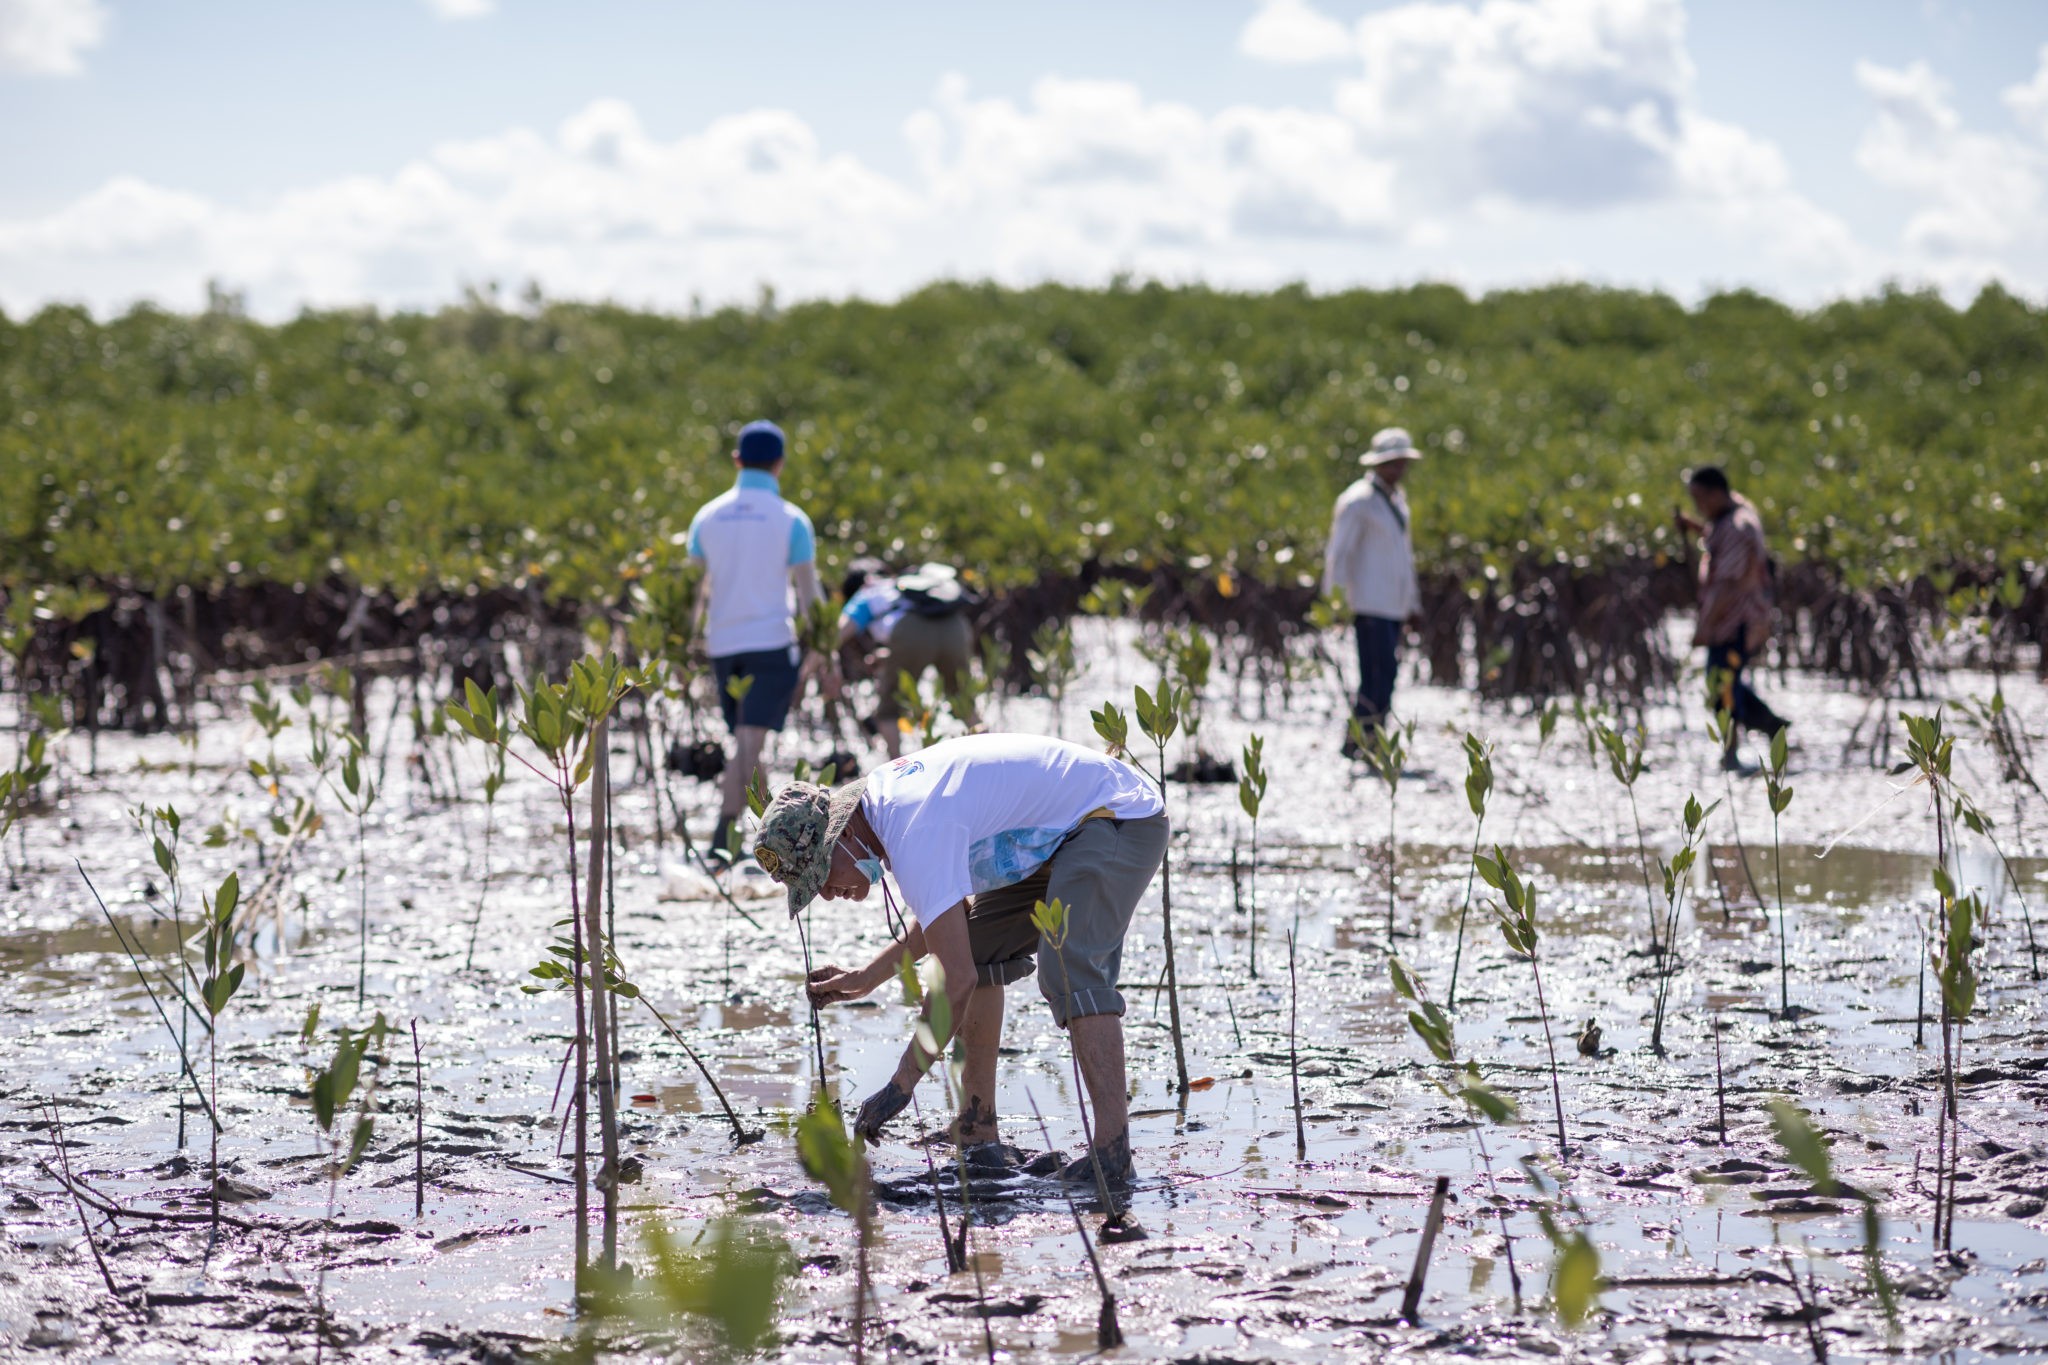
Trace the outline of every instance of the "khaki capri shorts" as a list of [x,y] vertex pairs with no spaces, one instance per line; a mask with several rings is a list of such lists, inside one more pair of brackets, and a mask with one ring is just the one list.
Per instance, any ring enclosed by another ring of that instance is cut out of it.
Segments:
[[942,617],[928,617],[910,613],[901,618],[891,631],[888,645],[879,653],[876,661],[877,699],[876,719],[893,723],[900,715],[897,693],[899,674],[908,673],[915,682],[929,669],[937,669],[942,692],[950,697],[969,674],[975,648],[974,628],[965,610]]
[[[1135,911],[1164,859],[1171,830],[1164,813],[1141,819],[1092,818],[1070,834],[1044,866],[1024,881],[970,898],[967,926],[980,984],[1007,984],[1037,971],[1039,989],[1063,1029],[1071,1018],[1125,1012],[1125,1001],[1118,988],[1123,946]],[[1061,950],[1044,943],[1030,919],[1038,901],[1062,900],[1068,911],[1068,934]]]

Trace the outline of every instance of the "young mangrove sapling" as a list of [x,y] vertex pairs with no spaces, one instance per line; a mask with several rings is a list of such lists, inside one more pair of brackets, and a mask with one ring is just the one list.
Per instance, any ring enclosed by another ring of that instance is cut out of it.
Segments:
[[1793,1017],[1789,999],[1789,984],[1787,911],[1784,893],[1783,874],[1784,855],[1780,827],[1781,817],[1793,799],[1794,789],[1785,783],[1788,749],[1785,729],[1781,728],[1770,742],[1767,764],[1764,773],[1768,800],[1773,818],[1773,847],[1779,929],[1781,1002],[1780,1017],[1788,1021]]
[[1650,861],[1634,789],[1638,780],[1648,767],[1644,760],[1645,732],[1639,723],[1631,736],[1601,722],[1596,724],[1595,734],[1607,758],[1610,772],[1627,792],[1639,855],[1639,865],[1645,892],[1651,940],[1650,947],[1652,957],[1661,958],[1665,950],[1658,933],[1658,910],[1649,872]]
[[[199,995],[207,1011],[209,1080],[214,1112],[218,1114],[218,1038],[221,1015],[244,979],[245,964],[233,961],[235,938],[234,916],[239,900],[238,876],[230,871],[211,900],[201,897],[205,914],[202,929],[205,974],[200,983]],[[220,1179],[218,1145],[220,1126],[212,1126],[209,1160],[209,1174],[212,1224],[209,1235],[209,1251],[218,1238]]]
[[1255,982],[1258,977],[1258,909],[1257,886],[1259,819],[1268,784],[1268,774],[1263,765],[1263,739],[1258,733],[1250,733],[1241,753],[1242,770],[1238,790],[1240,806],[1251,822],[1249,878],[1250,928],[1248,943],[1249,974]]
[[[1469,806],[1475,818],[1475,827],[1469,857],[1476,860],[1489,798],[1494,784],[1492,746],[1471,732],[1467,732],[1462,743],[1469,763],[1464,787]],[[1463,939],[1470,907],[1476,864],[1468,860],[1467,880],[1457,928],[1453,964],[1445,1008],[1456,1010],[1457,985],[1462,956]],[[1554,706],[1545,712],[1554,726],[1555,712]]]
[[1668,864],[1659,858],[1659,867],[1666,900],[1665,920],[1662,930],[1666,950],[1658,962],[1651,1050],[1661,1057],[1665,1052],[1662,1035],[1671,983],[1678,970],[1676,939],[1686,891],[1696,859],[1700,841],[1704,836],[1704,823],[1714,806],[1702,808],[1695,797],[1689,795],[1683,814],[1683,844]]
[[1562,1111],[1561,1092],[1554,1042],[1540,975],[1535,888],[1516,874],[1504,850],[1496,844],[1493,857],[1478,856],[1474,861],[1482,879],[1502,894],[1504,904],[1493,907],[1507,948],[1530,963],[1540,1019],[1544,1030],[1551,1077],[1561,1160],[1568,1160],[1570,1154]]

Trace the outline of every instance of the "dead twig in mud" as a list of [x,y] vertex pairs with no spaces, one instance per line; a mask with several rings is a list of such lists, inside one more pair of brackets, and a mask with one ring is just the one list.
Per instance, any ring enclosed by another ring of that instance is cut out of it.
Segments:
[[1418,1309],[1425,1285],[1429,1262],[1442,1221],[1444,1204],[1448,1196],[1449,1180],[1448,1176],[1437,1176],[1415,1260],[1403,1297],[1401,1317],[1412,1326],[1419,1325]]
[[128,958],[152,1005],[177,1049],[183,1073],[189,1081],[200,1106],[216,1133],[222,1128],[190,1060],[184,1040],[172,1025],[139,960],[137,948],[132,946],[84,870],[81,862],[74,858],[74,865]]
[[[38,1166],[49,1176],[99,1212],[110,1218],[125,1218],[139,1221],[190,1224],[210,1223],[214,1221],[212,1213],[139,1209],[119,1204],[94,1189],[81,1177],[68,1177],[38,1158]],[[242,1231],[250,1231],[267,1226],[222,1213],[218,1220],[220,1224]]]
[[[1062,1191],[1098,1287],[1101,1300],[1097,1328],[1098,1349],[1107,1351],[1125,1342],[1117,1317],[1115,1301],[1093,1244],[1070,1190],[1061,1182]],[[1047,1151],[1053,1150],[1048,1128],[1033,1095],[1027,1090],[1027,1100],[1038,1123]]]
[[[90,1252],[109,1293],[118,1300],[120,1292],[99,1249],[96,1237],[85,1211],[84,1204],[77,1191],[67,1180],[65,1189],[69,1192]],[[66,1177],[71,1176],[61,1120],[55,1098],[50,1096],[46,1101],[52,1127],[52,1144]]]

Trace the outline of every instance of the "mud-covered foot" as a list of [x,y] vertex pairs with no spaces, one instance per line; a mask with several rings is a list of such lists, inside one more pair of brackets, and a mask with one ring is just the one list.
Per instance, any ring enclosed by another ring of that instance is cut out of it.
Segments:
[[1720,765],[1722,771],[1739,776],[1753,776],[1760,770],[1757,766],[1746,762],[1734,751],[1724,752]]
[[734,859],[733,845],[734,821],[721,817],[714,828],[706,855],[714,862],[722,865],[730,862]]
[[1065,1183],[1093,1186],[1096,1179],[1096,1166],[1099,1161],[1102,1176],[1111,1189],[1128,1189],[1135,1181],[1134,1161],[1127,1131],[1110,1144],[1095,1147],[1091,1152],[1066,1165],[1060,1173],[1060,1179]]

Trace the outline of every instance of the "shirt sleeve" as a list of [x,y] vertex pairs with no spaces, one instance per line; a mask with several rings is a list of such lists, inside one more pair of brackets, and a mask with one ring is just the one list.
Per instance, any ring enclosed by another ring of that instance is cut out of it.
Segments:
[[1355,502],[1341,496],[1334,511],[1330,536],[1326,551],[1323,578],[1323,591],[1326,596],[1336,587],[1342,586],[1339,577],[1352,555],[1357,539],[1357,519],[1353,514]]
[[807,515],[800,510],[792,508],[793,513],[789,548],[788,565],[793,567],[814,562],[816,553],[814,529]]
[[872,597],[863,591],[855,595],[846,605],[841,614],[841,620],[852,624],[856,629],[865,630],[871,625],[874,615],[874,606]]
[[704,557],[701,540],[701,527],[703,519],[703,512],[701,508],[693,517],[689,527],[687,539],[687,554],[692,560],[702,561]]

